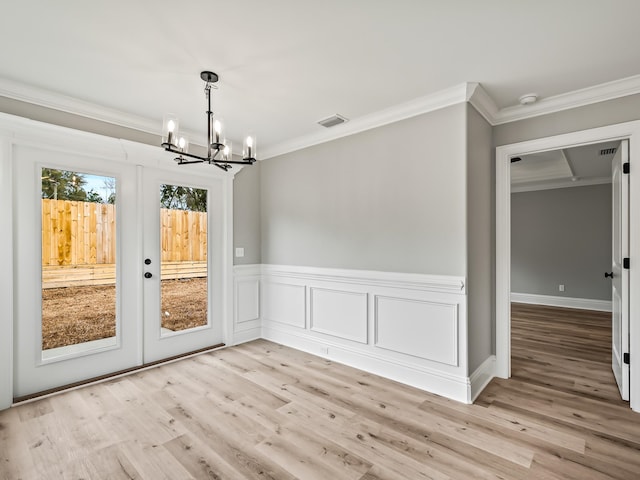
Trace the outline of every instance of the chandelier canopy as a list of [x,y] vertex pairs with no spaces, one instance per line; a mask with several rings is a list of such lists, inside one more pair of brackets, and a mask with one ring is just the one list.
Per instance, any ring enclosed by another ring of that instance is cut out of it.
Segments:
[[205,82],[205,93],[207,101],[207,157],[199,156],[188,152],[188,139],[179,133],[177,116],[170,114],[165,115],[163,123],[163,134],[161,146],[168,151],[179,155],[174,159],[179,165],[201,163],[207,163],[218,167],[226,171],[234,164],[251,165],[256,161],[257,144],[255,135],[248,135],[244,138],[242,160],[232,160],[232,142],[223,136],[223,126],[219,119],[214,120],[214,114],[211,108],[211,88],[217,88],[215,84],[219,78],[216,73],[209,71],[203,71],[200,75]]

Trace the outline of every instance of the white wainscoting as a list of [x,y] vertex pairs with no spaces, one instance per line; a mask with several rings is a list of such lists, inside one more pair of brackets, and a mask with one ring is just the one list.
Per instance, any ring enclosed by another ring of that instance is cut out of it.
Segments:
[[310,287],[310,330],[321,333],[365,344],[368,340],[368,294],[362,292],[340,291],[314,287]]
[[381,348],[452,366],[458,366],[458,343],[459,305],[455,302],[447,303],[381,296],[376,296],[375,321],[375,345]]
[[[495,357],[490,357],[469,377],[467,357],[467,301],[465,279],[460,277],[275,265],[250,265],[234,267],[235,300],[234,341],[238,343],[260,337],[345,364],[469,404],[494,376]],[[256,324],[262,327],[258,335]]]
[[291,284],[278,281],[263,281],[264,293],[262,304],[263,308],[263,321],[275,322],[286,326],[306,329],[306,316],[307,300],[306,289],[304,285]]
[[303,267],[262,265],[263,299],[262,334],[264,338],[467,403],[471,402],[471,385],[467,375],[466,316],[466,299],[464,278],[456,277]]
[[535,294],[511,293],[510,297],[512,302],[520,303],[533,304],[570,308],[592,310],[612,312],[612,301],[555,296],[551,296]]
[[261,265],[240,265],[234,267],[234,311],[232,332],[231,337],[228,343],[233,345],[260,338],[261,334],[261,291],[260,287],[261,281]]

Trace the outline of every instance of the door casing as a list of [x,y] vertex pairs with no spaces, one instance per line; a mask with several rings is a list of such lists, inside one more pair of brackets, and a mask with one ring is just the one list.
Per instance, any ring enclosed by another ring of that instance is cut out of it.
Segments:
[[[495,333],[496,355],[496,376],[508,379],[511,375],[511,324],[510,317],[511,267],[511,196],[510,174],[511,157],[590,144],[627,139],[630,145],[629,158],[631,169],[629,191],[630,202],[629,209],[630,224],[629,229],[630,236],[629,245],[631,262],[633,266],[634,252],[640,252],[640,169],[634,176],[634,164],[640,167],[640,121],[634,121],[500,146],[496,148],[496,320]],[[629,305],[630,358],[640,358],[640,295],[630,294]],[[635,411],[640,412],[640,368],[630,368],[630,406]],[[640,268],[630,268],[630,285],[640,285]],[[640,256],[636,256],[636,262],[640,264]]]
[[[0,199],[4,208],[0,210],[0,218],[4,231],[0,238],[0,262],[3,266],[3,274],[0,278],[0,303],[3,313],[0,317],[0,410],[11,406],[14,398],[14,274],[17,267],[14,263],[13,250],[14,242],[13,213],[16,206],[13,201],[12,168],[14,149],[19,145],[37,146],[42,149],[77,155],[90,155],[108,162],[118,162],[177,172],[182,168],[173,162],[171,157],[159,147],[67,128],[0,112],[0,193]],[[233,282],[233,259],[232,252],[233,230],[233,178],[240,168],[225,172],[207,165],[190,165],[191,171],[203,177],[222,179],[222,273],[223,291],[222,295],[223,341],[227,344],[232,344]],[[136,247],[139,259],[136,274],[141,286],[143,270],[143,256],[142,241]],[[142,316],[142,303],[138,302],[138,315]],[[139,237],[141,238],[142,221],[138,221]]]

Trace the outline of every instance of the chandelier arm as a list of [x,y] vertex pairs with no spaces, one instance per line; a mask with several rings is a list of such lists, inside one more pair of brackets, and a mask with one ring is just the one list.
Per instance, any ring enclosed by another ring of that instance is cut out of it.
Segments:
[[250,165],[252,165],[255,161],[255,159],[248,159],[246,160],[239,161],[229,160],[213,160],[214,162],[218,162],[228,164]]
[[191,163],[197,163],[206,162],[217,165],[224,164],[234,164],[249,165],[254,163],[256,159],[243,159],[242,161],[228,160],[220,160],[213,157],[204,157],[193,154],[176,149],[168,143],[162,144],[166,151],[188,157],[193,158],[200,161],[185,162],[181,162],[184,164]]

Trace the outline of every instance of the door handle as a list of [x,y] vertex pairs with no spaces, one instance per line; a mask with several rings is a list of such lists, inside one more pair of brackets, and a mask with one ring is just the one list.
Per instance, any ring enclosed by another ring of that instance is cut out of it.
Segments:
[[144,277],[148,279],[151,278],[152,278],[152,273],[148,272],[145,272],[144,275]]
[[605,272],[605,275],[604,273],[605,278],[613,278],[613,272]]

